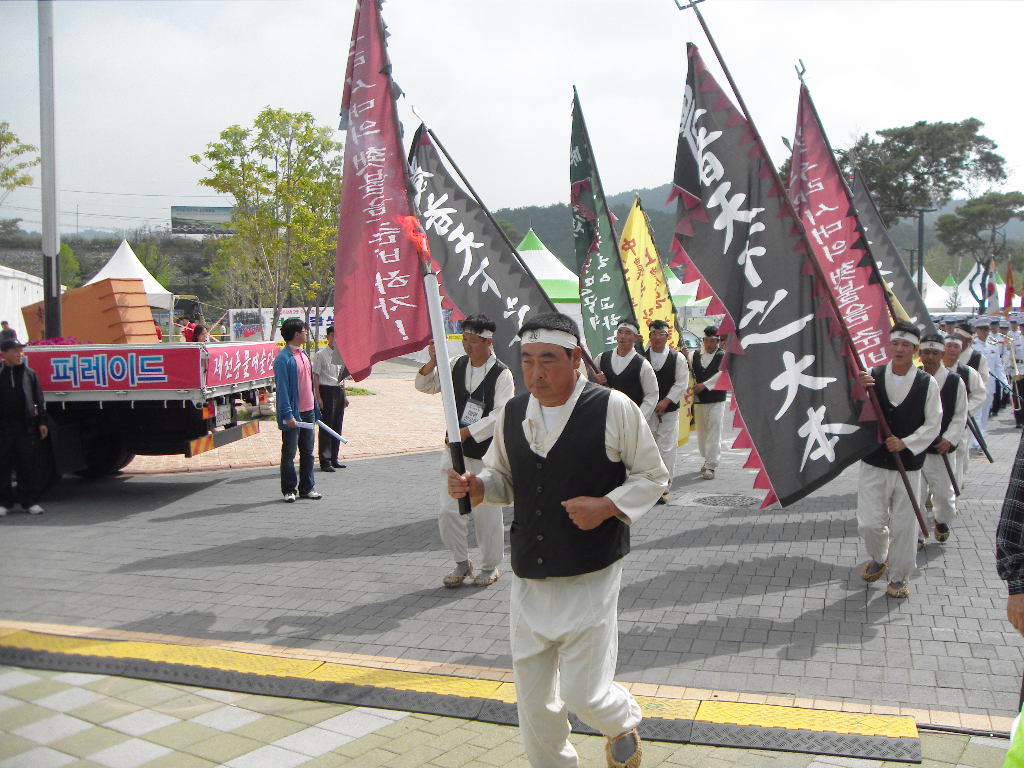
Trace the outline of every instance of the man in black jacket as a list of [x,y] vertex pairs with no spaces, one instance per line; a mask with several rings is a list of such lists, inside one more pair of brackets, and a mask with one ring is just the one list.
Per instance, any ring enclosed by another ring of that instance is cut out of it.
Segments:
[[0,369],[0,413],[2,417],[0,424],[0,516],[5,516],[15,503],[15,494],[11,484],[12,469],[17,479],[17,497],[23,509],[33,515],[42,514],[43,508],[37,503],[39,491],[35,467],[39,441],[47,437],[48,429],[43,420],[45,414],[43,394],[37,376],[24,362],[23,343],[9,339],[0,343],[3,365]]

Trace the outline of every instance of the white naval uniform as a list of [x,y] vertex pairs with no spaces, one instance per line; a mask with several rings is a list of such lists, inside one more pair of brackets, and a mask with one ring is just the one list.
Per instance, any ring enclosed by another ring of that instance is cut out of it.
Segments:
[[[1000,345],[992,339],[991,334],[988,339],[983,342],[979,339],[975,339],[970,349],[971,352],[976,351],[981,353],[982,361],[979,365],[979,373],[986,384],[986,400],[982,409],[975,418],[980,432],[984,435],[986,431],[987,421],[992,408],[995,394],[1000,385],[999,381],[1006,381],[1005,373],[1002,365]],[[967,353],[968,359],[971,354]],[[976,441],[971,443],[976,445]]]
[[[955,494],[942,455],[927,452],[921,472],[922,484],[919,499],[926,498],[928,491],[932,493],[933,517],[937,523],[950,524],[956,516]],[[934,378],[940,393],[949,376],[956,376],[958,380],[957,394],[954,412],[946,431],[939,435],[953,446],[958,446],[966,429],[967,401],[966,388],[963,382],[956,373],[950,371],[940,364]],[[946,454],[953,468],[956,449],[952,454]]]
[[[659,415],[653,413],[648,420],[662,459],[666,467],[669,477],[667,487],[671,487],[679,438],[679,409]],[[689,369],[685,354],[677,352],[674,382],[666,394],[666,398],[678,404],[685,394],[689,384]],[[651,366],[655,372],[660,371],[667,359],[670,348],[666,347],[661,354],[648,349]]]
[[[442,450],[441,469],[443,480],[440,495],[439,530],[442,542],[457,563],[469,560],[468,533],[468,519],[473,516],[477,539],[481,552],[480,570],[495,569],[502,562],[504,549],[504,532],[501,506],[477,505],[471,515],[460,515],[457,501],[449,495],[447,487],[447,470],[452,467],[450,450]],[[514,394],[514,378],[507,368],[499,375],[495,384],[494,407],[490,413],[467,427],[474,440],[481,442],[493,436],[495,423],[500,419],[502,408]],[[465,384],[469,393],[479,386],[497,359],[493,353],[483,366],[475,367],[471,364],[466,366]],[[414,384],[418,391],[428,394],[440,393],[440,382],[436,368],[427,375],[417,373]],[[483,469],[483,460],[465,457],[466,470],[475,474]],[[453,367],[459,356],[450,360]]]
[[[654,369],[646,359],[641,356],[641,366],[639,377],[644,396],[639,406],[645,420],[649,422],[658,401],[658,385]],[[603,355],[610,358],[612,371],[617,375],[621,374],[638,354],[632,347],[625,356],[620,356],[616,350],[603,351],[595,360],[595,365],[599,371]]]
[[[967,416],[976,417],[984,405],[987,397],[986,388],[978,371],[965,364],[968,374],[970,392],[967,397]],[[957,477],[957,481],[961,491],[965,488],[967,471],[969,464],[969,446],[974,441],[970,429],[966,427],[954,455],[954,464]],[[985,365],[983,357],[981,365]]]
[[[721,438],[726,402],[706,403],[699,403],[695,395],[694,400],[694,419],[697,431],[699,453],[704,459],[704,467],[715,470],[719,464],[721,451]],[[713,390],[721,374],[720,370],[703,382],[707,390]],[[701,350],[700,355],[701,365],[706,368],[710,363],[716,353],[708,353]]]
[[[613,681],[618,646],[617,601],[621,582],[622,560],[600,570],[578,576],[525,579],[512,575],[510,610],[510,637],[521,735],[529,762],[536,768],[578,768],[578,757],[569,740],[568,710],[574,712],[581,720],[605,735],[616,736],[639,725],[641,710],[631,694]],[[631,523],[636,521],[659,499],[668,476],[656,445],[639,409],[622,392],[610,391],[604,436],[608,460],[624,463],[627,475],[623,484],[606,494]],[[522,428],[532,451],[545,458],[560,436],[587,381],[580,377],[568,402],[556,408],[544,408],[530,395]],[[479,477],[484,483],[486,503],[499,505],[513,502],[511,468],[505,448],[504,421],[499,419]]]
[[[857,506],[858,531],[872,560],[881,563],[888,560],[889,581],[908,580],[916,570],[916,537],[914,533],[919,525],[898,471],[876,467],[861,460],[858,483]],[[902,440],[911,453],[920,454],[935,440],[941,427],[941,403],[935,378],[929,376],[925,407],[925,420],[919,428]],[[885,365],[885,388],[888,399],[894,407],[902,403],[908,394],[918,369],[912,366],[906,375],[898,376],[892,373],[892,363]],[[920,472],[907,471],[910,487],[916,491],[920,485]]]

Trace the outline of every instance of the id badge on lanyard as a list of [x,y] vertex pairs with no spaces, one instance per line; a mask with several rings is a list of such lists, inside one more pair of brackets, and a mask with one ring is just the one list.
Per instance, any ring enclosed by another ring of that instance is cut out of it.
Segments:
[[467,402],[460,417],[460,426],[468,426],[473,424],[480,420],[484,414],[484,402],[471,398]]

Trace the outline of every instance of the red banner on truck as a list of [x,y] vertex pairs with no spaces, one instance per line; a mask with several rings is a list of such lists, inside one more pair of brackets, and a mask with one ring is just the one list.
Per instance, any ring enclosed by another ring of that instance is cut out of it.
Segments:
[[77,391],[201,389],[200,367],[202,347],[198,345],[174,347],[156,346],[91,345],[87,346],[31,346],[26,349],[27,364],[37,373],[43,391]]
[[252,343],[211,344],[206,346],[209,357],[207,362],[205,384],[207,388],[257,380],[273,376],[273,363],[279,348],[275,342],[256,342]]

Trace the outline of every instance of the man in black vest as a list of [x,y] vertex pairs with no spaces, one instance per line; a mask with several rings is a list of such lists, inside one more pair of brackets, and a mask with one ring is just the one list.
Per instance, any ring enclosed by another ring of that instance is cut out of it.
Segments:
[[667,322],[660,320],[651,321],[649,333],[650,345],[645,354],[655,373],[658,385],[658,400],[649,423],[669,475],[668,485],[659,502],[666,504],[674,473],[674,466],[679,437],[679,414],[680,400],[685,394],[689,384],[689,368],[685,356],[667,346],[670,330]]
[[629,527],[657,501],[668,478],[655,442],[638,407],[621,393],[591,383],[577,373],[581,352],[576,322],[564,315],[547,313],[527,321],[520,330],[524,380],[529,391],[510,400],[498,425],[481,474],[449,472],[449,490],[455,498],[469,495],[473,503],[516,504],[510,536],[513,577],[511,593],[511,644],[521,736],[532,767],[576,768],[579,759],[569,740],[568,711],[610,739],[605,749],[609,767],[639,766],[642,752],[636,728],[642,718],[638,704],[626,690],[613,682],[618,642],[617,605],[624,556],[629,552]]
[[[943,366],[952,372],[956,372],[964,382],[967,396],[967,412],[964,419],[976,416],[984,406],[986,395],[985,387],[977,370],[959,361],[964,345],[962,337],[958,335],[949,335],[944,341]],[[965,428],[952,459],[958,484],[961,491],[966,487],[966,471],[968,464],[970,430]]]
[[616,332],[616,349],[600,353],[594,361],[598,371],[596,378],[597,383],[622,392],[640,407],[645,419],[650,423],[658,400],[658,382],[654,371],[647,359],[636,352],[636,344],[641,339],[638,328],[632,321],[625,320],[620,322]]
[[43,509],[38,503],[39,491],[36,472],[37,452],[40,440],[46,440],[48,433],[43,393],[36,373],[24,363],[23,344],[15,339],[7,339],[0,342],[3,363],[0,369],[0,517],[5,516],[15,503],[15,494],[11,482],[13,472],[17,480],[17,499],[25,511],[32,515],[42,514]]
[[861,578],[872,583],[889,570],[888,596],[900,598],[909,597],[909,579],[916,569],[916,517],[891,454],[899,453],[913,489],[920,488],[920,473],[925,451],[939,435],[942,415],[939,392],[935,379],[912,364],[920,339],[920,331],[910,322],[896,322],[890,334],[892,354],[890,363],[861,373],[861,383],[866,387],[874,387],[892,434],[877,450],[865,457],[860,466],[857,503],[858,531],[871,558],[861,571]]
[[939,437],[927,448],[922,471],[922,489],[921,498],[925,498],[930,490],[932,499],[933,519],[936,540],[942,544],[949,539],[950,525],[956,515],[955,496],[951,480],[942,456],[952,460],[966,428],[967,400],[965,383],[957,373],[949,371],[942,363],[945,346],[943,338],[937,334],[924,336],[921,342],[919,354],[923,369],[934,378],[939,389],[942,414]]
[[[481,460],[491,441],[496,419],[504,406],[514,394],[514,382],[511,372],[493,354],[492,345],[496,323],[485,315],[477,314],[466,318],[462,324],[463,346],[466,354],[452,360],[452,375],[460,424],[460,433],[467,470],[478,473],[482,468]],[[499,566],[503,558],[503,523],[501,506],[482,505],[473,512],[476,536],[481,552],[480,568],[474,577],[468,546],[468,516],[459,515],[458,504],[448,495],[447,484],[443,482],[440,500],[439,528],[442,541],[452,554],[456,567],[443,578],[443,586],[451,588],[461,586],[468,577],[474,586],[489,586],[500,578]],[[428,394],[440,393],[435,353],[431,344],[429,361],[419,369],[415,381],[415,389]],[[441,471],[446,477],[451,461],[449,450],[443,450]]]
[[720,347],[720,339],[717,326],[709,326],[704,329],[703,348],[699,353],[695,352],[693,356],[692,367],[694,378],[694,413],[697,430],[699,453],[705,459],[701,471],[701,477],[706,480],[714,479],[721,452],[721,433],[725,409],[726,391],[716,390],[715,386],[721,374],[720,368],[725,354]]

